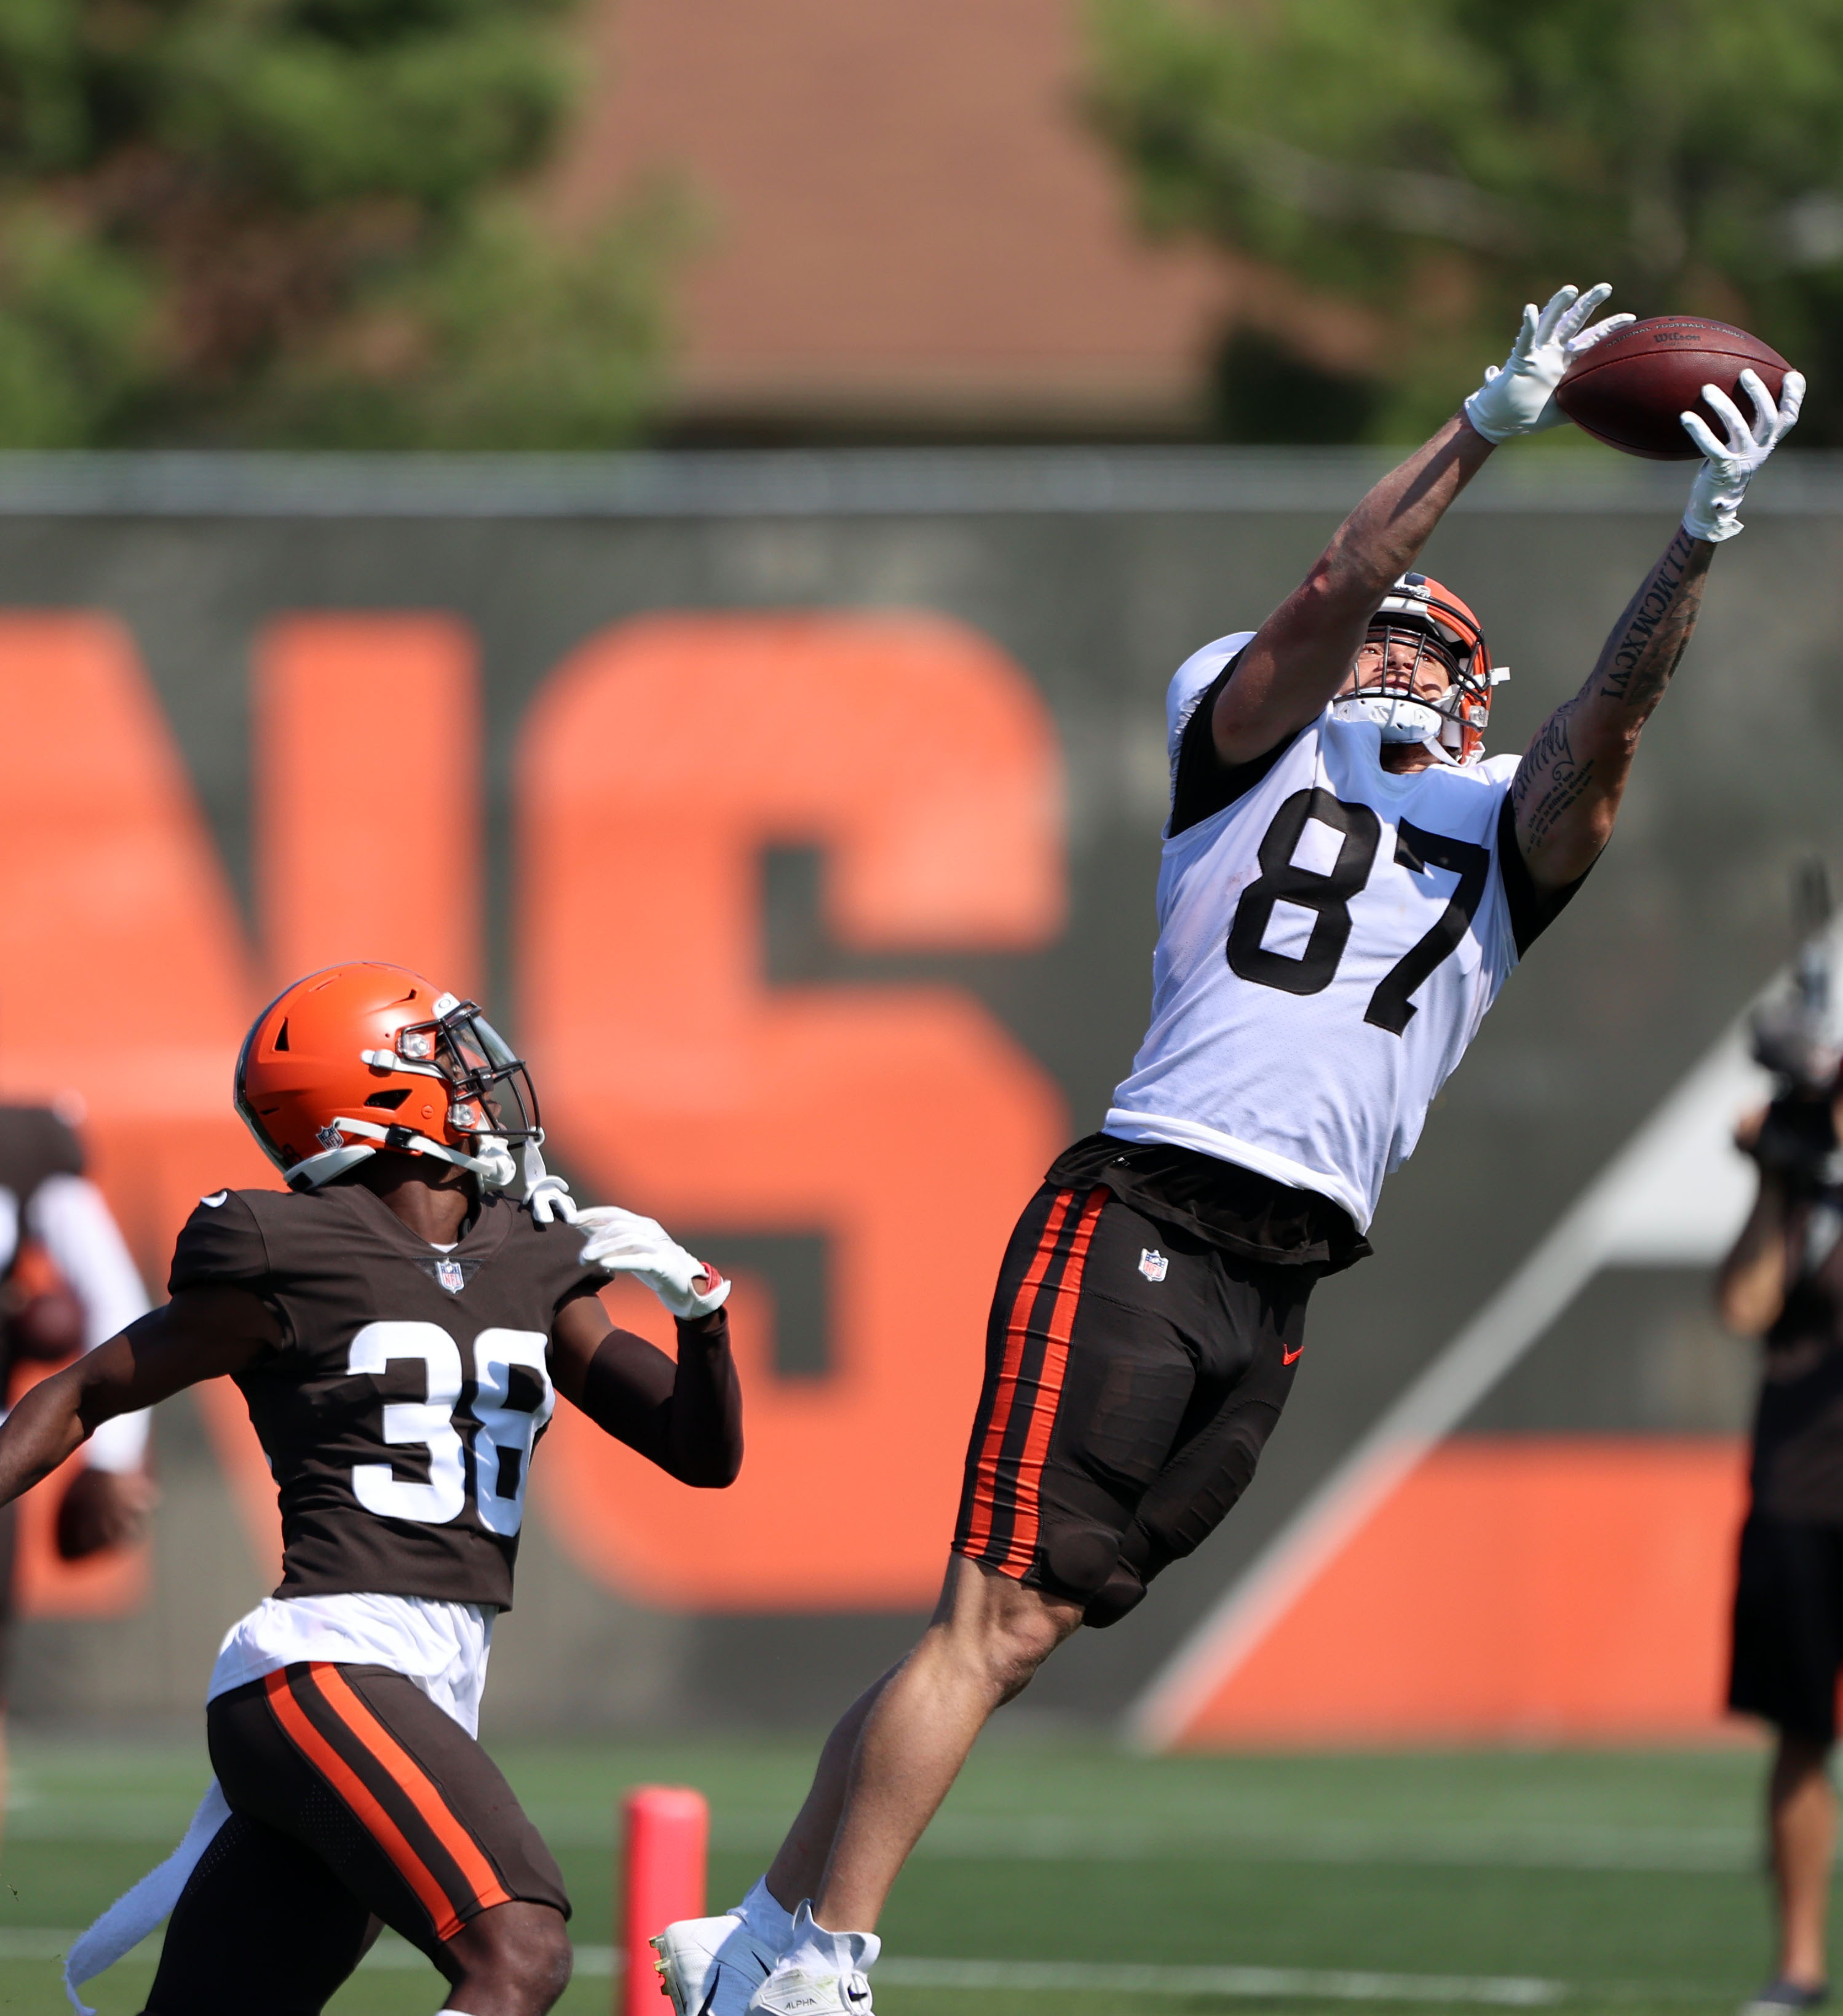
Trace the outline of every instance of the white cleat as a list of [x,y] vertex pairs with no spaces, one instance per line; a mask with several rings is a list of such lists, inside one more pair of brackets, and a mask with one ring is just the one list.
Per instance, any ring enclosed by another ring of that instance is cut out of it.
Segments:
[[733,1913],[674,1922],[649,1942],[658,1956],[655,1967],[677,2016],[744,2016],[754,1992],[765,1982],[779,1957],[776,1948],[758,1937],[743,1918]]
[[830,1933],[813,1923],[808,1905],[802,1903],[795,1916],[793,1940],[747,2003],[749,2016],[873,2016],[871,1989],[864,1970],[876,1963],[881,1942],[874,1934]]

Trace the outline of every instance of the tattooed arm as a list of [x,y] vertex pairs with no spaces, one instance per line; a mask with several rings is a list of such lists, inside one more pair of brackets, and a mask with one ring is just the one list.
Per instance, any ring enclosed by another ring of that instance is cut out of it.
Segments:
[[1738,381],[1755,409],[1751,422],[1719,387],[1704,386],[1703,400],[1720,420],[1727,439],[1719,440],[1698,414],[1683,415],[1684,428],[1704,459],[1694,480],[1683,524],[1615,625],[1585,687],[1549,718],[1525,754],[1510,787],[1518,846],[1537,887],[1553,891],[1569,886],[1589,868],[1611,834],[1640,733],[1676,668],[1699,614],[1704,579],[1715,546],[1742,530],[1737,513],[1749,482],[1797,420],[1805,386],[1801,375],[1788,371],[1776,402],[1758,375],[1748,369]]
[[1664,693],[1694,628],[1714,545],[1679,528],[1614,628],[1582,690],[1550,717],[1528,748],[1510,786],[1518,844],[1538,888],[1560,890],[1585,874],[1610,837],[1642,729]]
[[1462,414],[1456,416],[1416,453],[1376,484],[1346,519],[1302,583],[1268,618],[1236,661],[1236,671],[1215,700],[1211,725],[1217,756],[1225,765],[1239,765],[1263,754],[1319,715],[1347,678],[1382,597],[1392,581],[1411,566],[1447,509],[1492,452],[1495,444],[1480,435]]

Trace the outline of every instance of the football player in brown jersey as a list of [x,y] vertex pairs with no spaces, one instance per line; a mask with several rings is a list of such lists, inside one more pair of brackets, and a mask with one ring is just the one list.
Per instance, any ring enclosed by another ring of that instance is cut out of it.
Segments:
[[[105,1422],[219,1375],[238,1383],[276,1479],[285,1549],[281,1586],[228,1633],[207,1692],[207,1730],[216,1780],[180,1849],[78,1941],[67,1970],[74,1991],[172,1910],[147,2016],[313,2016],[351,1972],[382,1923],[423,1949],[450,1983],[446,2009],[469,2016],[542,2016],[569,1980],[568,1903],[556,1863],[474,1736],[493,1621],[509,1605],[531,1456],[559,1393],[605,1430],[689,1485],[725,1486],[741,1462],[740,1404],[722,1306],[729,1285],[646,1219],[612,1208],[579,1212],[536,1153],[542,1138],[529,1075],[475,1008],[399,967],[355,963],[290,986],[256,1021],[236,1068],[237,1107],[288,1183],[287,1190],[221,1191],[203,1198],[178,1237],[167,1303],[30,1393],[0,1430],[0,1503],[46,1474]],[[596,1291],[622,1271],[650,1285],[678,1319],[677,1360],[610,1324]]]

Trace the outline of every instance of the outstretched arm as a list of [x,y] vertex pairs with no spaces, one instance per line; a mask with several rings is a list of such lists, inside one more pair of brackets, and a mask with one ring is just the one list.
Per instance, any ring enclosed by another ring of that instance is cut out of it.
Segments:
[[1679,528],[1614,628],[1585,686],[1552,715],[1528,746],[1510,787],[1519,847],[1538,887],[1563,889],[1586,873],[1610,837],[1643,727],[1659,702],[1694,631],[1714,546]]
[[614,1275],[625,1274],[651,1290],[676,1320],[677,1363],[643,1340],[610,1326],[597,1297],[584,1294],[564,1304],[553,1333],[553,1377],[558,1389],[609,1432],[689,1485],[722,1489],[734,1481],[742,1460],[740,1397],[722,1307],[731,1285],[717,1270],[678,1244],[657,1222],[616,1206],[578,1210],[572,1223],[584,1236],[583,1265]]
[[597,1298],[585,1294],[563,1305],[554,1328],[550,1358],[556,1389],[607,1431],[689,1485],[727,1487],[740,1472],[742,1455],[741,1402],[724,1311],[677,1319],[677,1362],[639,1336],[610,1326]]
[[1226,765],[1252,761],[1319,715],[1343,682],[1388,585],[1411,565],[1447,509],[1492,452],[1494,445],[1476,432],[1463,415],[1456,415],[1422,448],[1376,485],[1351,513],[1301,585],[1270,615],[1244,653],[1215,704],[1211,724],[1216,754]]
[[1704,453],[1684,521],[1616,623],[1582,690],[1550,717],[1525,752],[1511,787],[1518,845],[1537,887],[1552,891],[1566,887],[1586,873],[1610,837],[1643,729],[1661,700],[1694,631],[1715,545],[1741,530],[1737,513],[1748,482],[1795,422],[1805,388],[1798,373],[1787,373],[1780,402],[1775,404],[1755,374],[1748,371],[1740,380],[1756,410],[1751,425],[1717,387],[1704,387],[1704,396],[1723,419],[1730,439],[1719,443],[1697,416],[1685,415],[1685,425]]
[[260,1301],[245,1290],[227,1287],[189,1288],[27,1393],[0,1427],[0,1504],[13,1499],[56,1469],[105,1421],[145,1408],[192,1384],[243,1369],[265,1347],[280,1341],[275,1319]]
[[1506,365],[1487,373],[1485,383],[1423,448],[1376,485],[1345,520],[1304,581],[1272,614],[1245,650],[1216,701],[1211,723],[1216,754],[1226,765],[1251,762],[1317,716],[1343,683],[1383,596],[1396,578],[1410,568],[1442,516],[1499,442],[1557,422],[1552,392],[1571,359],[1632,319],[1623,315],[1585,326],[1611,290],[1604,283],[1579,298],[1572,286],[1560,290],[1539,314],[1532,304]]

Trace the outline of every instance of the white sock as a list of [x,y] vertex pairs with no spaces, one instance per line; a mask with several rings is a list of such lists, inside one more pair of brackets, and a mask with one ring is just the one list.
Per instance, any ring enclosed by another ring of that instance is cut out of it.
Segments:
[[768,1889],[765,1876],[757,1880],[740,1904],[734,1907],[733,1914],[741,1918],[758,1937],[779,1951],[785,1949],[793,1935],[793,1914],[785,1909]]
[[833,1967],[842,1971],[867,1971],[876,1962],[880,1953],[880,1939],[874,1933],[834,1931],[820,1925],[812,1917],[809,1899],[802,1903],[794,1915],[790,1943],[783,1951],[781,1964],[792,1964],[815,1972]]

